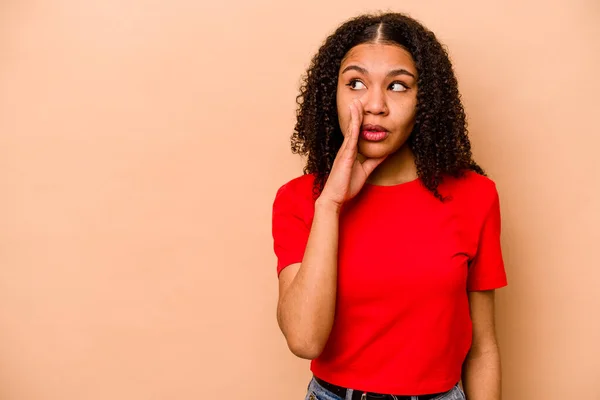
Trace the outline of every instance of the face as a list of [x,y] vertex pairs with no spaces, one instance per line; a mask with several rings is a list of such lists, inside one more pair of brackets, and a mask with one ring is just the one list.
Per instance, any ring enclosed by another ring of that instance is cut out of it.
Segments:
[[337,96],[337,108],[340,127],[345,136],[351,119],[349,106],[353,99],[359,99],[363,106],[363,120],[358,145],[358,152],[368,158],[376,158],[394,153],[405,144],[414,126],[417,98],[417,72],[411,55],[400,46],[385,44],[361,44],[351,49],[342,61],[338,75]]

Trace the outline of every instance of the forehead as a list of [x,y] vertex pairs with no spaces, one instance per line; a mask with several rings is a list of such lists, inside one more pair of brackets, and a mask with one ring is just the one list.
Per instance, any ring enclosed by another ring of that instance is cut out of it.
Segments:
[[367,67],[367,69],[374,69],[369,67],[387,68],[391,66],[402,66],[408,68],[413,72],[416,72],[413,59],[410,53],[399,45],[372,43],[361,44],[354,47],[349,51],[343,59],[340,68],[353,63],[358,63]]

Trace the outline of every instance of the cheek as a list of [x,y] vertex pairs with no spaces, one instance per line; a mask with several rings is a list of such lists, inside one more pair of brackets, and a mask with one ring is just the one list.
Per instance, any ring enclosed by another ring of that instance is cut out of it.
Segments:
[[396,106],[394,112],[393,110],[395,123],[402,126],[405,126],[413,124],[416,116],[416,104],[410,103],[400,104]]

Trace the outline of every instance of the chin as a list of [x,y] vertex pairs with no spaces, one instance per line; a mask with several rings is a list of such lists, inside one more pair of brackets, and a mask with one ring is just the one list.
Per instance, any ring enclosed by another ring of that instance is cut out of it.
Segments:
[[358,147],[358,152],[362,155],[367,158],[379,158],[393,153],[394,149],[388,144],[387,145],[384,140],[383,142],[359,142]]

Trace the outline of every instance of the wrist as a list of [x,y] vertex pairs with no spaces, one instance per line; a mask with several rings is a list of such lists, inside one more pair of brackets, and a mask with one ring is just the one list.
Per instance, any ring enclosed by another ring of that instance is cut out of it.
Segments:
[[316,199],[315,204],[315,210],[319,209],[324,211],[333,212],[336,214],[340,214],[341,208],[342,208],[342,204],[340,204],[332,200],[322,197],[320,197]]

